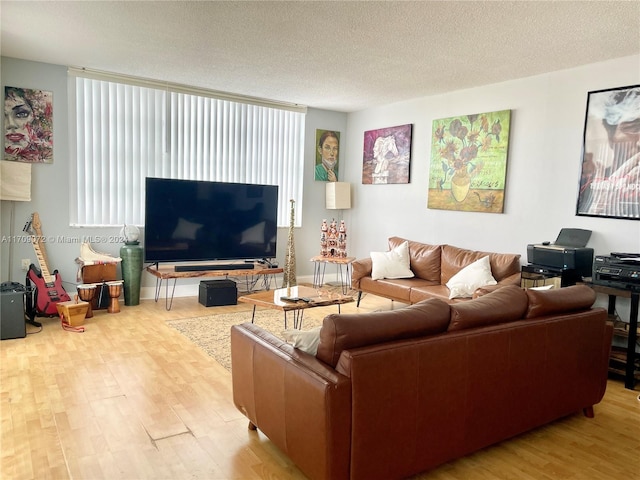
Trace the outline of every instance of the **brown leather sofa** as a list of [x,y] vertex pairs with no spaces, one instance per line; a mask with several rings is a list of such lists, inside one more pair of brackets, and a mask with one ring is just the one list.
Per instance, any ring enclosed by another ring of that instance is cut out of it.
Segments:
[[251,429],[257,427],[311,479],[397,479],[416,474],[581,410],[589,417],[605,393],[612,329],[604,309],[591,307],[596,296],[589,287],[582,285],[538,292],[509,285],[473,300],[451,305],[434,298],[395,310],[360,314],[332,314],[323,319],[318,350],[315,356],[295,348],[251,323],[231,327],[233,397],[236,407],[248,417]]
[[438,298],[448,303],[453,303],[470,300],[467,298],[459,298],[449,299],[449,290],[446,285],[453,276],[468,265],[488,255],[490,258],[491,272],[498,285],[483,286],[474,293],[473,298],[507,285],[520,285],[520,255],[496,253],[468,250],[449,245],[431,245],[396,237],[388,238],[389,251],[406,241],[409,243],[410,267],[415,276],[411,278],[373,280],[371,276],[372,270],[372,258],[364,258],[352,262],[352,288],[358,290],[357,305],[359,306],[363,292],[405,303],[412,304],[430,298]]

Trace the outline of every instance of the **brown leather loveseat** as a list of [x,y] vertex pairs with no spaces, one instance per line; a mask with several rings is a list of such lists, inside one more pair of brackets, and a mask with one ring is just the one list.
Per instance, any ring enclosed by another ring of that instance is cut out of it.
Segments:
[[589,287],[582,285],[547,291],[524,290],[510,285],[470,301],[451,305],[434,298],[395,310],[360,314],[330,314],[324,319],[316,356],[299,350],[251,323],[234,326],[231,332],[233,396],[236,407],[307,475],[313,479],[395,479],[408,477],[581,410],[589,417],[604,395],[612,330],[605,309],[591,307],[596,296]]
[[372,275],[372,258],[359,259],[352,263],[352,288],[358,290],[357,305],[359,306],[363,292],[405,303],[412,304],[430,298],[439,298],[449,303],[469,300],[469,298],[459,298],[449,299],[450,290],[446,285],[453,276],[465,267],[485,256],[489,256],[491,272],[498,285],[483,286],[473,294],[473,298],[506,285],[520,285],[520,255],[486,252],[469,250],[449,245],[432,245],[390,236],[388,243],[390,251],[407,241],[409,245],[410,268],[415,276],[411,278],[381,279],[373,280]]

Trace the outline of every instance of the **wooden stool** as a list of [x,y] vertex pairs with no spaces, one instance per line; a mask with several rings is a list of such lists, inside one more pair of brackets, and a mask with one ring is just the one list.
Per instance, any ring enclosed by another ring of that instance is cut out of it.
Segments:
[[60,302],[56,304],[57,311],[62,318],[63,323],[65,323],[73,327],[83,325],[89,305],[89,302],[79,301],[69,301],[65,302]]

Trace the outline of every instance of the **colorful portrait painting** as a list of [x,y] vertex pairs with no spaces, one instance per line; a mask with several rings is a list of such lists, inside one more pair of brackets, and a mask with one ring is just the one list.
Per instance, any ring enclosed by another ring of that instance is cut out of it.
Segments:
[[318,129],[316,132],[316,157],[314,175],[316,181],[325,181],[335,182],[339,181],[338,167],[339,153],[340,132],[328,130],[322,130]]
[[428,208],[438,209],[496,213],[503,213],[511,110],[458,116],[433,121],[431,144],[431,160],[429,173]]
[[633,86],[589,92],[587,102],[587,108],[584,131],[583,154],[576,215],[605,217],[640,220],[640,85]]
[[400,126],[390,127],[364,132],[362,184],[404,184],[409,183],[409,178],[411,154],[412,123]]
[[5,87],[5,106],[4,110],[5,142],[5,160],[33,163],[53,163],[53,131],[52,127],[53,115],[52,92],[31,89],[12,87]]

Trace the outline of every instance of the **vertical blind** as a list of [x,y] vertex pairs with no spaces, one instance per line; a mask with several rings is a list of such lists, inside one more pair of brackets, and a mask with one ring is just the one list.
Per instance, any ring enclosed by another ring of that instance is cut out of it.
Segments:
[[70,85],[76,92],[70,97],[76,106],[69,111],[75,112],[75,172],[74,179],[77,194],[71,212],[73,224],[91,226],[144,224],[145,177],[151,177],[279,185],[278,226],[289,226],[290,198],[296,201],[296,226],[301,226],[298,212],[302,210],[303,156],[305,113],[172,90],[76,76],[70,78]]

